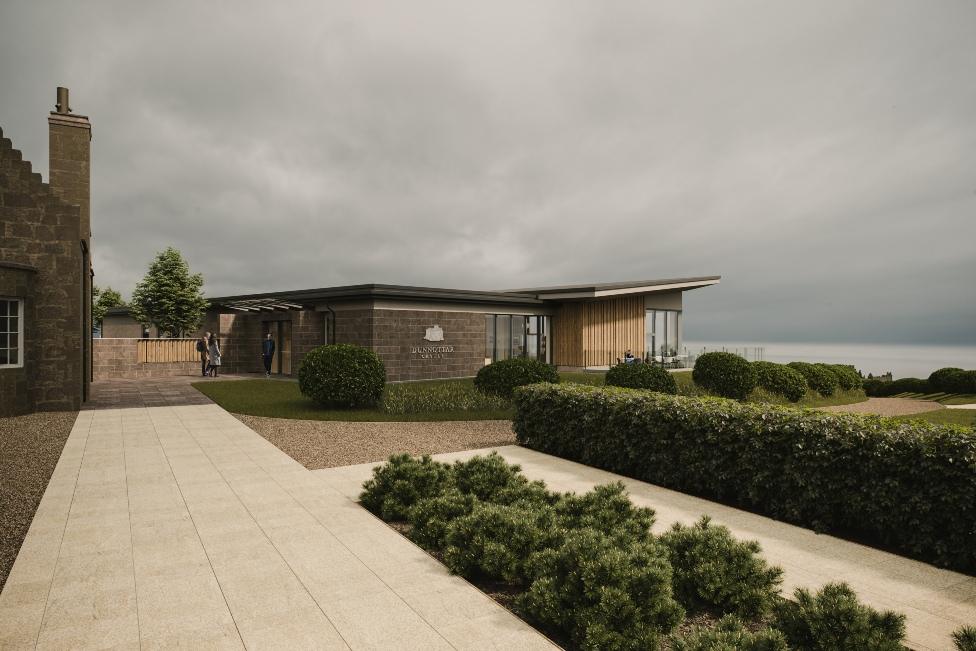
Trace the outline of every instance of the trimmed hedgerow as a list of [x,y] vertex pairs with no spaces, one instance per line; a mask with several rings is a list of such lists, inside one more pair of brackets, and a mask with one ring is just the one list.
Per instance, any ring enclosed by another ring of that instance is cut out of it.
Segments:
[[757,541],[736,541],[727,527],[710,524],[708,516],[704,516],[690,528],[677,523],[659,539],[668,550],[673,572],[673,585],[675,597],[689,612],[707,611],[731,614],[750,619],[762,616],[770,612],[777,600],[783,571],[777,567],[771,567],[759,555],[761,548]]
[[416,459],[407,454],[392,455],[386,463],[373,469],[373,477],[362,484],[364,489],[360,496],[360,501],[365,507],[385,520],[403,520],[408,517],[410,509],[420,500],[440,495],[453,481],[448,464],[433,461],[430,456],[424,456],[420,459]]
[[516,391],[514,428],[519,442],[528,447],[681,491],[739,504],[769,516],[823,531],[851,533],[918,558],[963,571],[976,570],[976,436],[967,428],[740,403],[713,398],[694,398],[575,385],[537,385]]
[[965,370],[949,375],[945,380],[945,384],[949,393],[956,393],[967,394],[976,393],[976,370]]
[[631,364],[618,364],[610,368],[605,377],[605,385],[610,386],[656,391],[673,395],[677,393],[677,384],[672,374],[660,367],[649,364],[629,363]]
[[756,372],[750,363],[743,358],[728,352],[708,352],[697,357],[692,374],[693,381],[698,385],[720,396],[743,401],[755,387],[757,381]]
[[863,381],[861,375],[853,365],[835,364],[824,364],[824,366],[832,372],[838,380],[838,384],[840,388],[846,391],[854,390],[861,387]]
[[855,593],[845,584],[826,584],[815,596],[805,589],[799,588],[794,592],[794,601],[782,601],[777,609],[774,626],[785,634],[790,647],[815,651],[828,651],[854,649],[861,651],[902,651],[905,632],[905,616],[891,611],[879,612],[859,602]]
[[964,369],[956,367],[944,367],[932,372],[928,378],[928,383],[933,390],[943,392],[951,392],[945,381],[951,376],[964,371]]
[[932,388],[928,381],[924,379],[914,378],[902,378],[888,382],[877,380],[866,380],[863,385],[866,395],[874,397],[886,397],[896,395],[902,393],[930,393]]
[[364,347],[345,344],[335,344],[316,347],[304,356],[298,375],[300,392],[321,406],[344,408],[376,406],[382,396],[385,384],[385,367],[376,353]]
[[621,544],[596,529],[587,528],[567,533],[563,544],[534,553],[528,564],[531,581],[530,588],[516,600],[519,610],[534,621],[566,632],[580,649],[633,651],[656,648],[663,634],[671,631],[684,617],[683,609],[673,598],[671,592],[671,570],[665,549],[652,540]]
[[780,631],[768,628],[752,632],[746,629],[743,622],[733,615],[726,615],[720,619],[714,628],[698,627],[682,637],[673,636],[671,640],[671,651],[789,651],[786,639]]
[[838,386],[837,376],[825,364],[813,364],[805,362],[792,362],[787,365],[796,370],[804,376],[809,387],[823,396],[828,397],[834,394]]
[[808,386],[803,375],[789,366],[763,361],[756,361],[751,363],[756,372],[758,386],[770,392],[784,396],[792,402],[797,402],[805,396]]
[[957,651],[976,651],[976,626],[963,626],[952,633],[952,638]]
[[535,359],[519,357],[497,361],[482,368],[477,373],[473,385],[482,393],[510,399],[513,391],[517,387],[542,382],[559,383],[560,379],[555,367]]

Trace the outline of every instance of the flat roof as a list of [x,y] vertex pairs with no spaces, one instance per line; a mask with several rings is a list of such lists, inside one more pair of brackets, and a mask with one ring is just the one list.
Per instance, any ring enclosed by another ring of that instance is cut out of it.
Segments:
[[515,293],[533,295],[550,300],[581,298],[593,298],[636,293],[652,293],[679,290],[690,290],[720,283],[721,276],[710,276],[690,277],[634,281],[627,281],[603,283],[593,283],[516,289],[507,291]]

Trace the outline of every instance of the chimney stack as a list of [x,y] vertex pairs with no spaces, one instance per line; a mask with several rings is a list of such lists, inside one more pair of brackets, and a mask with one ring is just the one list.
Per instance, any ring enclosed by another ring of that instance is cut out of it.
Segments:
[[56,109],[49,114],[49,185],[67,203],[80,206],[79,238],[88,248],[90,237],[90,152],[91,126],[87,116],[72,114],[69,102],[69,92],[67,88],[58,87]]

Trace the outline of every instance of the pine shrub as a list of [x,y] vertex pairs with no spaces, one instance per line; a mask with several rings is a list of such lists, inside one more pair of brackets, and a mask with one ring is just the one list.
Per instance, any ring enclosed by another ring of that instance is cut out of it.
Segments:
[[727,615],[721,618],[714,629],[699,627],[680,637],[674,636],[671,641],[671,651],[788,651],[788,646],[785,638],[781,632],[773,629],[767,628],[752,632],[746,629],[742,621],[734,616]]
[[373,469],[373,477],[362,484],[364,489],[360,495],[360,501],[366,508],[384,520],[406,520],[412,507],[420,500],[440,495],[448,488],[452,480],[449,465],[433,461],[429,455],[416,459],[406,454],[392,455],[386,463]]
[[518,598],[518,608],[529,620],[565,632],[580,649],[598,651],[634,651],[657,648],[663,634],[670,632],[684,617],[684,611],[671,595],[671,570],[665,550],[655,541],[631,542],[622,546],[600,531],[588,528],[567,533],[565,541],[557,547],[545,549],[533,555],[528,565],[532,581],[528,590]]
[[952,638],[957,651],[976,651],[976,626],[963,626],[952,633]]
[[903,651],[902,643],[905,633],[905,616],[889,611],[879,612],[868,606],[861,604],[849,586],[841,584],[826,584],[815,596],[805,589],[799,587],[794,594],[795,601],[782,601],[777,609],[775,627],[783,632],[792,648],[814,651],[846,651],[854,649],[861,651]]
[[744,400],[755,387],[757,381],[756,372],[750,363],[743,358],[728,352],[712,352],[702,354],[696,359],[692,377],[696,384],[722,397]]
[[806,380],[802,374],[789,366],[763,361],[756,361],[751,364],[756,372],[758,386],[768,391],[785,397],[792,402],[797,402],[805,396],[808,387]]
[[482,393],[490,395],[496,395],[510,400],[516,387],[542,382],[559,383],[559,376],[555,367],[535,359],[519,357],[505,360],[496,361],[480,369],[476,375],[474,382],[475,387]]
[[768,614],[776,602],[783,571],[777,567],[770,567],[760,555],[760,545],[755,541],[737,541],[726,527],[711,524],[708,516],[704,516],[690,528],[677,523],[659,539],[667,549],[673,570],[673,586],[675,597],[687,610],[695,612],[704,611],[733,614],[750,620]]
[[647,508],[633,506],[622,481],[609,484],[595,486],[593,490],[581,495],[569,493],[561,497],[555,505],[556,512],[561,526],[568,530],[575,529],[590,528],[607,533],[615,539],[640,541],[650,539],[650,530],[654,522],[654,510]]
[[636,389],[650,390],[673,395],[677,393],[677,385],[672,374],[660,367],[649,364],[628,363],[630,364],[618,364],[610,368],[605,377],[605,385]]
[[813,364],[805,362],[792,362],[787,365],[803,375],[809,387],[825,397],[833,396],[838,386],[837,376],[825,365],[821,364]]
[[409,511],[408,518],[412,526],[410,537],[419,545],[430,550],[440,550],[445,546],[448,527],[455,519],[468,515],[473,511],[477,501],[473,495],[461,492],[452,487],[441,494],[417,501]]
[[375,352],[363,347],[345,344],[335,344],[317,347],[304,356],[298,375],[300,392],[321,406],[331,408],[373,407],[381,400],[385,384],[385,367]]

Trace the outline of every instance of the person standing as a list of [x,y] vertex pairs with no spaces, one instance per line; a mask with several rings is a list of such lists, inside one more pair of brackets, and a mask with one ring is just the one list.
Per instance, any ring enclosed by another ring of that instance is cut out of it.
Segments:
[[200,354],[201,366],[201,372],[202,376],[207,376],[208,372],[208,356],[210,332],[206,332],[198,341],[196,345],[196,351]]
[[275,351],[275,343],[270,332],[266,334],[266,338],[262,343],[262,354],[263,362],[266,373],[266,377],[270,377],[271,373],[272,363]]
[[208,351],[210,360],[209,365],[211,377],[217,377],[219,368],[221,365],[221,354],[219,342],[219,339],[215,333],[210,338],[209,348]]

